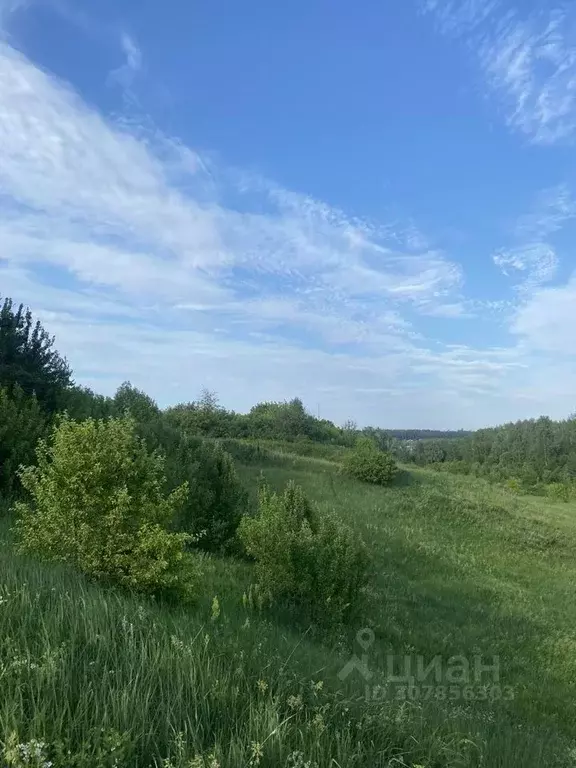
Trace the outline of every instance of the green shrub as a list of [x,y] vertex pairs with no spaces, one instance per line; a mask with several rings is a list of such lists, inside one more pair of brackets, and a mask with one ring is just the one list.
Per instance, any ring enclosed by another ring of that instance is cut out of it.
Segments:
[[78,423],[64,416],[54,428],[51,441],[41,440],[36,451],[38,465],[24,468],[20,473],[22,485],[32,498],[29,503],[18,502],[14,507],[19,519],[16,525],[21,550],[36,554],[46,559],[68,563],[90,576],[115,582],[134,589],[149,592],[174,592],[181,596],[190,596],[196,574],[194,559],[184,551],[189,535],[168,531],[174,517],[185,502],[188,490],[185,483],[166,496],[163,490],[164,481],[163,458],[155,453],[150,453],[136,435],[134,422],[127,417],[105,421],[88,420]]
[[546,488],[546,495],[553,499],[562,501],[566,503],[570,501],[570,500],[574,491],[570,483],[555,482],[547,485]]
[[265,484],[260,486],[258,514],[254,517],[244,517],[239,527],[239,536],[247,552],[256,562],[258,583],[273,596],[295,600],[307,609],[314,619],[322,623],[338,623],[346,619],[358,605],[362,590],[367,581],[369,564],[367,552],[362,541],[333,514],[321,514],[311,504],[300,487],[290,482],[281,495],[271,492]]
[[343,459],[342,468],[345,473],[362,481],[379,485],[385,485],[391,482],[398,472],[398,468],[394,459],[389,453],[381,451],[370,438],[359,438],[356,443],[354,449]]
[[513,477],[507,480],[505,484],[506,488],[513,493],[518,494],[522,494],[522,484],[517,478]]

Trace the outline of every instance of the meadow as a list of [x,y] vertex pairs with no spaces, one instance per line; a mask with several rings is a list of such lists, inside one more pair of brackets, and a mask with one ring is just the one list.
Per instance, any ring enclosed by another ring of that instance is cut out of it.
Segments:
[[[67,568],[34,561],[14,552],[8,510],[3,511],[0,556],[0,724],[6,766],[94,767],[233,768],[244,766],[311,768],[375,766],[521,768],[576,766],[576,604],[572,597],[576,574],[576,505],[509,493],[476,479],[417,469],[403,470],[389,487],[370,486],[343,476],[331,459],[296,456],[275,443],[256,452],[238,448],[238,473],[252,496],[262,473],[274,489],[293,478],[322,509],[332,509],[364,536],[372,557],[374,576],[368,599],[351,626],[335,631],[318,630],[287,606],[271,603],[255,586],[252,566],[244,561],[204,553],[202,595],[190,606],[135,596],[94,584]],[[386,685],[390,658],[430,661],[440,656],[443,680]],[[492,659],[498,657],[498,680],[475,681],[446,679],[452,657]],[[364,665],[346,673],[347,663],[355,659]]]

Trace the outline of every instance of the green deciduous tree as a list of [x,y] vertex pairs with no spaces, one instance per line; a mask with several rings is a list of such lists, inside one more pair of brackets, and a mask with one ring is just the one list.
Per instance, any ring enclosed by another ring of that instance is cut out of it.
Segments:
[[160,417],[161,412],[156,402],[149,395],[133,386],[130,382],[127,381],[122,383],[116,392],[113,399],[113,406],[117,416],[122,416],[127,412],[139,423],[145,423]]

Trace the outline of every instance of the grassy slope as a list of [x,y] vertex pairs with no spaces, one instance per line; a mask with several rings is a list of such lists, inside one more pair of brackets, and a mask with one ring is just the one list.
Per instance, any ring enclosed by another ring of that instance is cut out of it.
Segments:
[[[0,736],[17,729],[20,741],[36,738],[52,744],[61,738],[79,758],[60,765],[111,766],[119,753],[119,765],[152,766],[171,755],[175,766],[186,766],[184,758],[215,751],[222,768],[253,765],[282,767],[296,750],[320,766],[535,766],[569,766],[568,749],[575,739],[576,611],[572,590],[576,573],[576,507],[511,496],[473,480],[418,471],[402,476],[392,489],[370,488],[339,476],[327,460],[285,458],[262,468],[270,482],[279,487],[292,477],[321,505],[333,507],[362,533],[373,551],[376,567],[375,589],[369,607],[350,635],[362,626],[371,626],[377,639],[368,652],[371,670],[385,669],[386,654],[422,654],[424,658],[499,654],[502,684],[514,686],[515,699],[504,702],[385,701],[367,706],[363,699],[364,682],[354,675],[342,684],[337,674],[356,647],[344,638],[316,638],[306,627],[290,626],[290,618],[275,607],[271,613],[243,604],[242,595],[250,586],[249,566],[207,558],[204,596],[195,608],[184,610],[144,603],[91,586],[73,574],[20,559],[12,553],[6,535],[0,551]],[[261,467],[245,466],[240,471],[252,489]],[[126,734],[113,753],[106,742],[113,730]],[[212,596],[219,596],[220,616],[211,620]],[[178,747],[178,732],[184,733],[185,748]]]

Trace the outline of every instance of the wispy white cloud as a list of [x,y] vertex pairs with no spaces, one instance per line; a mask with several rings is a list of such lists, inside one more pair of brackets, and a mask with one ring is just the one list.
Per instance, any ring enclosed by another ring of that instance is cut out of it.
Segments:
[[453,318],[472,317],[474,313],[471,305],[469,302],[461,301],[456,302],[441,304],[434,303],[429,307],[423,307],[422,310],[424,314],[434,317]]
[[523,293],[529,292],[556,276],[560,263],[556,249],[550,241],[572,220],[576,219],[576,204],[567,185],[560,185],[543,191],[538,196],[531,212],[518,218],[513,227],[511,234],[515,241],[513,245],[499,249],[493,255],[493,261],[506,276],[520,276],[519,290]]
[[[518,300],[505,308],[509,332],[516,342],[514,349],[518,357],[527,367],[523,378],[516,382],[514,392],[518,402],[527,403],[533,410],[533,414],[553,411],[559,417],[564,417],[574,410],[572,393],[576,384],[576,344],[573,330],[576,319],[576,273],[565,283],[547,286],[543,285],[557,275],[559,260],[553,247],[547,242],[528,243],[495,253],[494,260],[505,272],[516,271],[523,275],[518,287]],[[576,206],[569,190],[565,185],[543,191],[539,196],[533,211],[519,219],[513,230],[516,238],[545,237],[551,239],[576,217]]]
[[142,65],[142,55],[140,50],[131,36],[125,32],[124,32],[121,37],[122,48],[126,56],[126,65],[131,72],[135,72],[139,71]]
[[528,290],[552,278],[556,273],[559,261],[554,249],[546,243],[530,243],[497,251],[493,256],[493,260],[506,276],[515,271],[522,273],[521,290]]
[[574,331],[576,320],[576,275],[574,275],[566,285],[541,289],[533,294],[529,301],[520,307],[514,318],[511,329],[531,349],[541,352],[551,353],[562,358],[573,359],[576,355],[576,335]]
[[[270,365],[270,332],[275,333],[274,354],[290,361],[283,386],[274,373],[274,391],[297,387],[293,373],[315,359],[342,381],[348,358],[337,350],[353,345],[356,355],[372,356],[371,375],[380,379],[383,360],[389,382],[406,371],[423,340],[398,310],[403,306],[418,314],[452,302],[461,282],[461,269],[437,251],[418,251],[414,227],[410,226],[405,237],[400,230],[348,218],[344,213],[305,196],[283,190],[262,179],[214,170],[191,150],[139,125],[108,123],[89,108],[63,83],[41,71],[5,43],[0,47],[0,143],[3,148],[0,187],[5,212],[0,225],[0,247],[3,291],[12,290],[49,318],[80,378],[98,369],[102,376],[148,375],[152,366],[159,377],[171,355],[170,369],[178,371],[183,342],[189,354],[219,360],[262,359],[257,380],[270,382],[261,367]],[[242,209],[221,204],[227,193],[221,179],[244,201]],[[81,318],[77,328],[69,328],[69,316]],[[105,346],[105,338],[111,346],[108,354],[92,354]],[[411,240],[404,253],[398,245]]]
[[143,59],[141,51],[133,37],[126,32],[123,32],[120,37],[121,48],[125,58],[125,63],[110,73],[110,80],[117,83],[126,90],[130,89],[133,83],[135,78],[142,68]]
[[0,195],[3,212],[0,222],[0,283],[2,292],[28,303],[49,325],[80,380],[108,392],[128,377],[165,404],[194,396],[203,383],[216,388],[228,406],[245,409],[256,401],[301,395],[307,403],[320,401],[324,415],[342,421],[350,415],[363,423],[375,422],[395,426],[471,426],[504,417],[519,383],[525,384],[525,360],[517,347],[476,349],[442,344],[427,335],[434,316],[454,323],[471,308],[463,296],[464,278],[462,268],[433,246],[413,226],[360,221],[322,202],[277,187],[269,181],[220,167],[144,124],[109,122],[86,105],[66,84],[40,70],[6,43],[0,43]]
[[478,27],[501,8],[499,0],[423,0],[421,7],[425,13],[433,14],[442,33],[457,36],[475,31]]
[[572,138],[576,132],[576,8],[566,3],[526,12],[525,6],[512,6],[499,0],[463,0],[425,0],[423,7],[425,11],[434,15],[443,33],[463,40],[476,60],[490,88],[501,104],[507,124],[512,128],[527,135],[532,141],[545,144]]
[[567,223],[576,218],[576,202],[567,184],[562,184],[542,191],[535,202],[534,209],[528,214],[520,217],[516,223],[514,232],[516,236],[520,238],[541,241],[561,230]]

